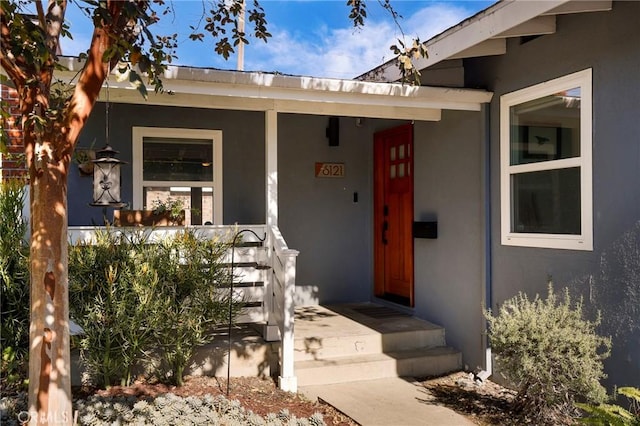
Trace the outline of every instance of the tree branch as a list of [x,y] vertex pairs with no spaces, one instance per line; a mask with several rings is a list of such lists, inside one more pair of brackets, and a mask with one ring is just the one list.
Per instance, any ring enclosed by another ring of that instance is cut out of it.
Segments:
[[[66,142],[65,150],[72,151],[82,129],[99,95],[103,83],[107,77],[112,64],[103,62],[104,52],[114,43],[114,39],[110,34],[113,30],[107,25],[95,26],[87,58],[70,101],[67,113],[67,124],[70,132],[66,135]],[[111,16],[120,16],[124,1],[109,1],[107,6]]]
[[3,8],[0,8],[0,64],[17,87],[16,88],[24,86],[27,78],[23,71],[18,67],[9,50],[7,50],[11,45],[10,31],[5,13]]
[[53,62],[53,58],[57,58],[57,52],[59,44],[59,38],[61,34],[63,26],[64,18],[67,6],[67,0],[50,0],[47,9],[45,26],[43,28],[46,34],[46,41],[47,47],[51,55],[51,62]]
[[46,21],[43,7],[42,2],[41,0],[38,0],[34,3],[36,3],[37,16],[40,27],[45,31],[47,30],[47,25]]

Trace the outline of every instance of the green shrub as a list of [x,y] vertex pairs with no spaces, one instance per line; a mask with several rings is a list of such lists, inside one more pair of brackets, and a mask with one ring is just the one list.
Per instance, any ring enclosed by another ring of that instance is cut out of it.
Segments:
[[[600,404],[596,405],[579,403],[577,406],[587,413],[587,417],[581,419],[581,423],[600,426],[640,426],[640,389],[633,387],[621,387],[616,390],[616,394],[626,396],[629,400],[630,411],[617,404]],[[615,399],[616,395],[612,398]]]
[[[194,232],[186,231],[163,241],[155,247],[149,261],[150,268],[155,271],[158,277],[157,291],[155,297],[158,315],[154,324],[155,340],[160,356],[159,374],[161,380],[167,380],[171,383],[181,385],[185,368],[197,347],[211,342],[213,338],[210,332],[215,325],[226,322],[229,312],[228,292],[219,290],[222,285],[226,285],[231,279],[228,268],[222,262],[229,245],[220,241],[201,239]],[[232,309],[236,315],[239,308],[238,303],[232,303]]]
[[559,416],[564,418],[576,414],[575,401],[582,398],[592,402],[603,402],[607,395],[599,380],[605,377],[602,361],[610,354],[610,339],[598,336],[595,330],[599,322],[599,318],[593,322],[583,319],[581,302],[572,305],[567,289],[561,301],[554,293],[550,283],[548,295],[544,300],[537,296],[532,301],[523,293],[503,303],[495,317],[487,310],[485,316],[489,323],[489,337],[499,371],[517,388],[516,407],[523,415],[534,417],[539,424],[556,423]]
[[[131,383],[135,369],[155,370],[160,380],[182,385],[184,371],[196,348],[213,340],[212,327],[228,319],[228,292],[219,291],[220,286],[229,282],[228,268],[221,261],[228,247],[228,243],[200,238],[193,230],[182,231],[157,243],[149,243],[143,232],[123,234],[113,230],[97,231],[97,244],[80,244],[69,248],[70,304],[71,315],[86,332],[80,339],[81,357],[95,385],[106,386],[119,382],[126,385]],[[233,300],[232,311],[237,314],[240,304]]]
[[26,383],[28,372],[29,324],[30,320],[29,297],[30,282],[29,275],[29,248],[25,240],[27,224],[22,215],[25,199],[25,181],[16,179],[5,179],[0,184],[0,301],[1,307],[0,350],[2,357],[0,371],[3,389],[10,387],[22,387]]
[[84,334],[78,338],[83,365],[96,386],[109,386],[116,383],[127,385],[131,382],[134,368],[152,344],[152,329],[156,305],[154,300],[157,283],[157,274],[146,264],[147,250],[146,239],[142,233],[133,233],[129,237],[111,230],[104,231],[96,230],[96,244],[69,245],[70,316],[84,329]]

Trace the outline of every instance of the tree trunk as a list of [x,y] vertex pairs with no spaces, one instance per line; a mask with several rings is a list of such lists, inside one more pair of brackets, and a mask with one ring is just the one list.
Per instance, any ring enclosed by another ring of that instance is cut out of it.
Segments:
[[29,368],[30,372],[29,391],[29,408],[31,416],[31,425],[44,424],[71,424],[72,417],[68,293],[67,183],[68,159],[58,158],[50,143],[37,142],[30,164],[31,245],[30,249],[31,273],[31,311]]

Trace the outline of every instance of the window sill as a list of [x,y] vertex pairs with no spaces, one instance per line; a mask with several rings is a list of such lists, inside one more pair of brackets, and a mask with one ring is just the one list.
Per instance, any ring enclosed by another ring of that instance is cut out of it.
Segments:
[[581,235],[568,235],[538,234],[510,233],[502,236],[501,244],[505,246],[515,246],[541,248],[570,250],[589,251],[593,251],[593,241],[588,237]]

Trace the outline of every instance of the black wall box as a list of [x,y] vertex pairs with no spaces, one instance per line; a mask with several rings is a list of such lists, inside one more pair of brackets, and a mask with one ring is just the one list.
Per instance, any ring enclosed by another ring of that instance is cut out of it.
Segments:
[[425,221],[423,222],[413,222],[413,237],[416,238],[437,239],[437,221]]

